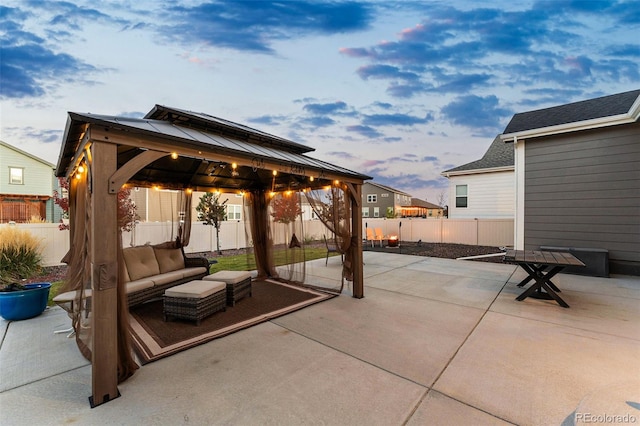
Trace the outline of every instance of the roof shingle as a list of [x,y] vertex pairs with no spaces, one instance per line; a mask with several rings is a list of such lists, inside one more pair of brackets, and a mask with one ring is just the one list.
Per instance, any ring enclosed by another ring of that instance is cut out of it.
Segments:
[[503,133],[508,134],[566,124],[613,116],[628,113],[636,100],[640,94],[640,90],[626,92],[578,102],[537,110],[515,114],[505,129]]
[[514,165],[514,154],[513,145],[503,142],[498,134],[482,158],[478,160],[444,171],[443,173],[449,173],[473,170],[488,169],[512,166]]

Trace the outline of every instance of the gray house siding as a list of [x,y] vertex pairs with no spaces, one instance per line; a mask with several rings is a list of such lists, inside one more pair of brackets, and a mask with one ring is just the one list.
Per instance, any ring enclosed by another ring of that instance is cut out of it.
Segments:
[[[403,192],[381,185],[368,182],[364,182],[362,189],[362,201],[363,217],[382,217],[386,217],[388,208],[395,213],[393,215],[400,215],[400,206],[407,206],[411,204],[411,196]],[[375,196],[376,202],[369,202],[369,196]],[[377,206],[379,214],[375,216],[374,210]]]
[[525,200],[524,221],[525,249],[534,250],[543,245],[553,246],[605,248],[609,250],[611,273],[637,273],[640,268],[640,123],[532,139],[525,142]]

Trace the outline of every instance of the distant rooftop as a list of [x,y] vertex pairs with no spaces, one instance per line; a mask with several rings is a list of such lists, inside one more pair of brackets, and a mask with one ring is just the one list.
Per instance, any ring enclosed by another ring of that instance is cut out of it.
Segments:
[[395,189],[391,187],[384,185],[380,184],[376,182],[375,182],[370,181],[365,183],[371,185],[378,187],[383,190],[403,195],[408,196],[410,197],[411,195],[403,191]]
[[502,141],[499,134],[494,140],[482,158],[478,160],[447,170],[441,173],[444,175],[475,170],[494,169],[514,166],[514,157],[513,146]]
[[414,207],[421,207],[429,209],[442,209],[443,207],[418,198],[412,198],[411,202],[411,206]]

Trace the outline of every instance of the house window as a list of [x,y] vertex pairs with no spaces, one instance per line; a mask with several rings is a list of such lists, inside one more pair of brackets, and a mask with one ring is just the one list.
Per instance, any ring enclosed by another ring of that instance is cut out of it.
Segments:
[[24,168],[15,167],[9,167],[9,184],[21,185],[24,184],[23,177]]
[[379,212],[379,207],[374,207],[374,211],[373,214],[375,218],[380,217]]
[[388,198],[389,196],[389,194],[388,193],[385,193],[381,194],[381,197],[384,198]]
[[227,205],[226,208],[226,220],[241,220],[242,218],[242,206],[240,205]]
[[466,208],[468,205],[468,189],[467,185],[456,185],[456,208]]
[[367,197],[367,203],[376,203],[377,201],[377,195],[375,194],[368,194]]
[[369,208],[367,207],[363,207],[362,210],[362,217],[366,217],[365,218],[369,217]]

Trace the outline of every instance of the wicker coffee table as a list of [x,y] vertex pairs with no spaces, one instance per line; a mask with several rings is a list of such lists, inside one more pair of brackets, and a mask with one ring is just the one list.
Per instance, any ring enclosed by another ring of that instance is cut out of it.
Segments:
[[223,270],[204,277],[203,280],[210,281],[218,281],[226,283],[227,299],[227,306],[235,307],[235,303],[246,296],[251,296],[252,292],[252,282],[251,273],[244,271],[235,271]]
[[164,294],[163,299],[163,306],[164,320],[166,321],[170,318],[175,318],[195,321],[198,326],[201,320],[216,312],[226,310],[226,283],[218,281],[210,281],[196,280],[167,289]]

